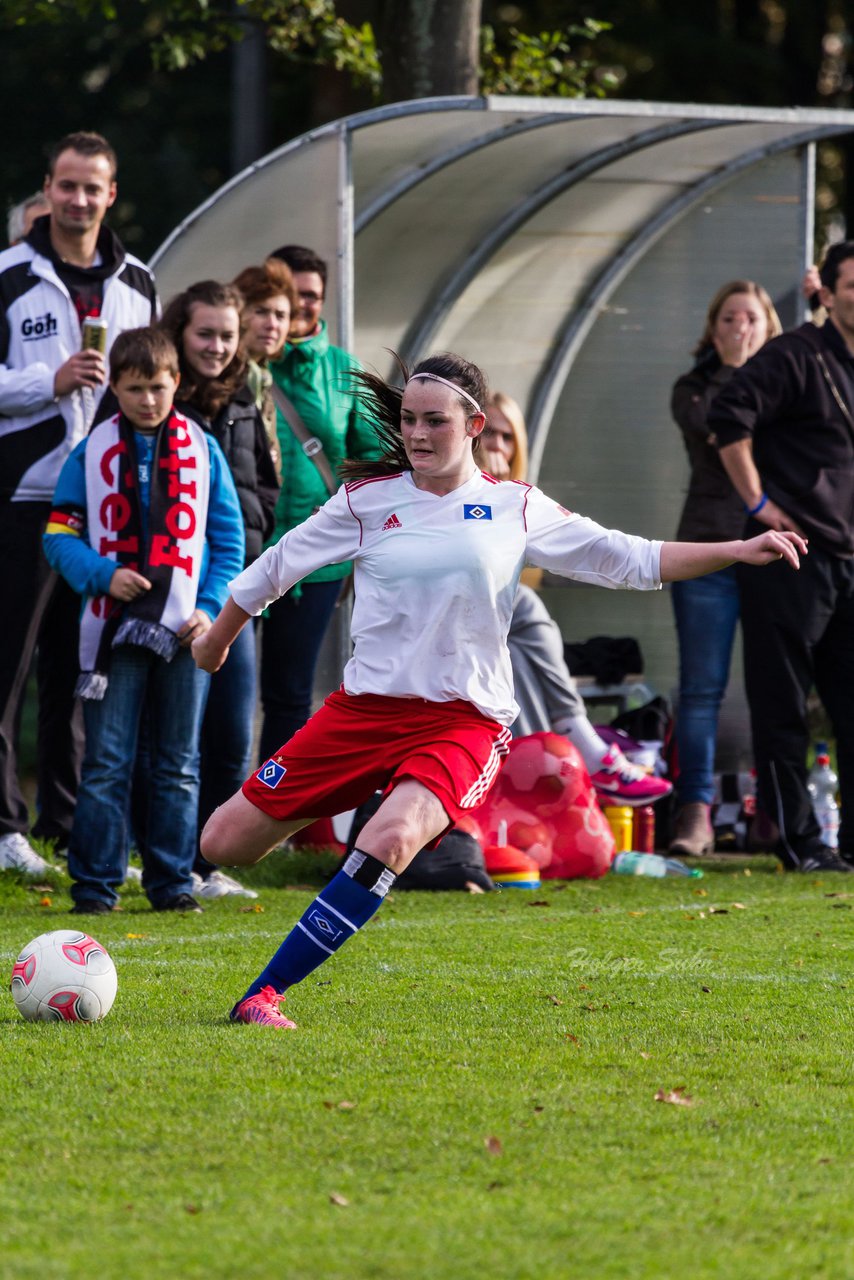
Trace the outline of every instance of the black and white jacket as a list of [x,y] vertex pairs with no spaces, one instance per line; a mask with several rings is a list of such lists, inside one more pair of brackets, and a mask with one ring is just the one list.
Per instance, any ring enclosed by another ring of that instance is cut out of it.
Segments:
[[[53,391],[55,372],[81,345],[81,326],[71,297],[44,248],[48,219],[43,217],[26,240],[0,254],[0,500],[49,502],[62,466],[76,444],[89,432],[104,388],[77,391],[57,399]],[[97,244],[103,267],[102,315],[107,325],[108,348],[120,331],[150,324],[157,318],[158,306],[153,276],[143,263],[125,251],[115,235],[103,226]]]

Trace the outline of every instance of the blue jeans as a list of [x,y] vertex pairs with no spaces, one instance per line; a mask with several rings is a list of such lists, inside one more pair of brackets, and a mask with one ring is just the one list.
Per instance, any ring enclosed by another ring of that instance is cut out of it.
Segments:
[[296,599],[292,590],[271,605],[262,624],[261,673],[261,696],[264,714],[259,751],[261,763],[269,758],[305,724],[311,715],[314,676],[322,642],[343,584],[339,581],[302,583]]
[[735,567],[731,566],[701,578],[673,583],[671,590],[680,651],[680,683],[676,730],[680,774],[676,783],[678,803],[682,805],[693,802],[711,803],[714,797],[714,764],[720,706],[727,687],[736,626],[739,615],[739,595]]
[[[199,832],[216,809],[238,791],[251,770],[251,754],[256,698],[256,671],[255,625],[250,623],[238,635],[222,668],[211,677],[209,694],[202,724],[199,808]],[[197,854],[194,869],[203,876],[208,875],[213,866]]]
[[196,668],[189,649],[181,649],[170,663],[141,647],[127,645],[112,649],[107,690],[103,701],[84,701],[86,744],[82,776],[68,851],[73,901],[99,899],[112,906],[126,874],[129,846],[128,804],[142,714],[146,709],[150,747],[150,763],[146,778],[147,823],[144,840],[140,840],[145,890],[154,907],[192,888],[191,874],[196,846],[198,796],[199,734],[210,677]]

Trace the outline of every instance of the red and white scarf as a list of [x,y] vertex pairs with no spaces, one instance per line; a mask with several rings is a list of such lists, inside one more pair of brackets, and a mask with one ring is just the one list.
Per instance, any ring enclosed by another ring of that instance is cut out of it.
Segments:
[[174,413],[158,429],[152,460],[147,538],[143,539],[134,430],[121,414],[96,426],[88,437],[85,456],[86,516],[90,546],[100,555],[143,574],[152,583],[151,590],[127,605],[104,595],[87,600],[81,619],[79,697],[100,700],[106,692],[110,649],[123,644],[141,645],[170,661],[180,647],[177,632],[195,609],[206,534],[210,480],[210,462],[207,435],[199,425]]

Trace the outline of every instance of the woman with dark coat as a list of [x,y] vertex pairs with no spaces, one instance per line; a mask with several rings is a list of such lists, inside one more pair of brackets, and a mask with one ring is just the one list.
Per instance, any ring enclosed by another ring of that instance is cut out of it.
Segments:
[[[247,361],[241,349],[242,294],[232,286],[203,280],[171,300],[161,322],[178,349],[181,379],[176,400],[177,411],[192,417],[216,438],[229,464],[236,487],[245,529],[247,566],[258,557],[273,528],[279,485],[262,416],[246,380]],[[249,627],[232,650],[231,660],[212,681],[202,731],[199,830],[214,810],[234,793],[249,771],[256,702],[257,675],[254,628]],[[206,899],[232,894],[256,895],[197,856],[195,893]]]
[[[745,510],[720,460],[716,440],[707,427],[707,413],[714,398],[734,373],[770,338],[781,332],[781,325],[771,299],[763,287],[750,280],[734,280],[720,287],[709,305],[704,331],[694,351],[696,365],[674,383],[670,408],[683,437],[691,470],[688,490],[676,537],[679,542],[713,542],[741,537],[745,522]],[[675,582],[671,589],[680,653],[680,684],[676,728],[680,772],[676,784],[677,811],[671,852],[697,857],[712,850],[714,839],[710,816],[714,790],[714,766],[719,712],[728,681],[732,650],[739,613],[739,596],[734,565],[696,580]]]

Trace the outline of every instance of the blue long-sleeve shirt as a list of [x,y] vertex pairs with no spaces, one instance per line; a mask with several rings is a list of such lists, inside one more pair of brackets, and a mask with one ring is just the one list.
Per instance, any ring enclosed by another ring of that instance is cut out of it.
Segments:
[[[216,440],[207,436],[210,458],[210,487],[205,545],[195,606],[213,619],[228,596],[228,582],[242,570],[244,561],[244,528],[237,494],[228,464]],[[78,536],[61,532],[44,533],[43,544],[48,561],[82,597],[108,595],[112,576],[118,566],[116,561],[100,555],[91,547],[85,526]],[[71,507],[86,511],[85,451],[88,441],[84,440],[73,450],[61,470],[53,500],[56,508]],[[147,530],[150,495],[150,471],[154,437],[136,433],[138,479],[144,535]]]

